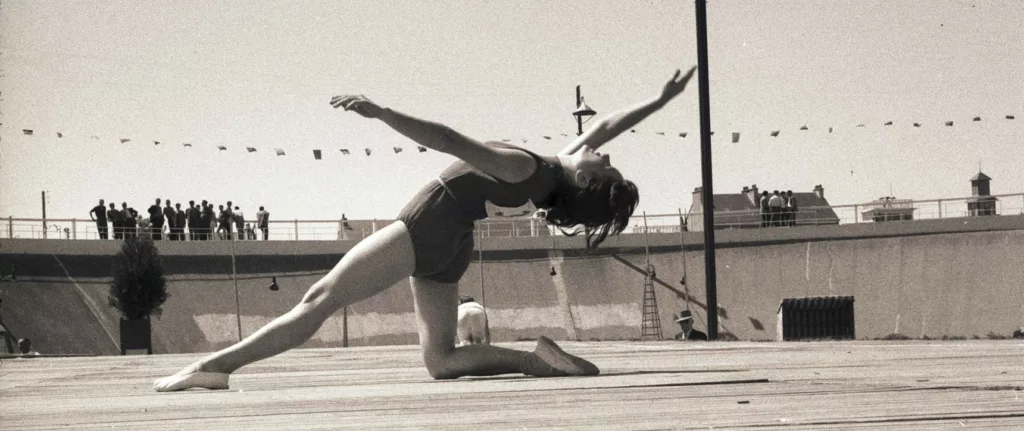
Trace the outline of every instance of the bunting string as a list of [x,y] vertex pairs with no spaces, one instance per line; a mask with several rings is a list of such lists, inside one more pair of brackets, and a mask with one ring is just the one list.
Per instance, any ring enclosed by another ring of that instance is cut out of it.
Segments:
[[[811,131],[810,127],[805,124],[800,126],[791,132],[783,133],[783,128],[776,128],[769,131],[760,133],[737,131],[730,131],[730,142],[734,144],[741,143],[743,136],[759,136],[764,133],[765,137],[776,139],[785,138],[788,133],[805,133]],[[628,130],[630,134],[661,136],[667,139],[687,139],[691,132],[646,131],[635,129]],[[526,144],[532,141],[551,141],[553,136],[570,137],[566,132],[556,134],[540,135],[534,138],[523,137],[517,138],[501,138],[502,143],[516,141]],[[150,142],[155,146],[163,145],[170,141],[162,140],[137,140],[132,138],[118,137],[117,141],[121,144],[128,145],[134,145],[138,142]],[[35,129],[24,128],[20,130],[24,136],[28,136],[38,139],[44,137]],[[55,136],[57,140],[67,140],[74,139],[62,131],[55,131],[47,136]],[[954,120],[946,120],[933,124],[938,127],[951,128],[958,123]],[[312,149],[314,160],[322,160],[324,156],[323,149]],[[892,128],[899,127],[899,123],[890,120],[879,124],[883,128]],[[997,121],[1011,121],[1016,119],[1014,114],[1006,114],[999,117],[995,117]],[[275,156],[287,156],[286,150],[282,148],[271,148]],[[218,151],[231,151],[229,145],[217,144],[211,144]],[[259,152],[257,147],[251,146],[238,146],[250,154]],[[913,122],[907,124],[913,128],[921,128],[928,127],[929,123]],[[337,148],[342,156],[351,156],[353,150],[349,148]],[[183,148],[191,149],[195,147],[194,142],[180,142]],[[833,126],[820,128],[830,134],[834,133],[838,129]],[[95,141],[103,141],[98,134],[90,134],[87,139]],[[423,153],[429,151],[425,146],[416,145],[417,153]],[[391,149],[396,154],[402,154],[404,147],[396,146]],[[373,156],[373,148],[363,148],[365,156]],[[974,116],[968,121],[972,123],[983,121],[981,116]],[[852,127],[853,129],[870,127],[865,123],[859,123]],[[716,132],[710,131],[712,137]]]

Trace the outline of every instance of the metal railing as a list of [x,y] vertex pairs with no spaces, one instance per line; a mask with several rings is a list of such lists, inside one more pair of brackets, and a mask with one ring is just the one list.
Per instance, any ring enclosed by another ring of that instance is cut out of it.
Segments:
[[[982,197],[964,197],[921,200],[901,200],[821,207],[800,207],[797,216],[797,225],[872,223],[872,219],[863,217],[865,212],[881,208],[897,208],[913,209],[913,220],[967,217],[977,215],[1024,215],[1024,193],[1017,193]],[[268,222],[269,240],[360,240],[392,222],[391,220],[278,220]],[[0,218],[0,238],[69,239],[100,239],[97,224],[90,219],[46,218]],[[543,220],[535,218],[518,218],[503,220],[484,220],[477,223],[478,234],[484,237],[528,237],[562,235],[559,229],[547,226]],[[623,234],[656,233],[678,233],[681,229],[699,230],[702,213],[647,214],[646,227],[641,215],[635,213]],[[715,224],[718,229],[762,228],[761,213],[757,210],[716,211]],[[969,203],[976,206],[979,199],[993,208],[971,211]],[[213,233],[211,240],[228,239],[224,236]],[[260,241],[263,237],[261,231],[255,228],[255,235]],[[113,228],[108,228],[108,239],[114,239]],[[166,224],[163,229],[163,240],[169,232]],[[191,240],[186,228],[185,240]],[[239,239],[232,226],[232,235]],[[148,232],[138,232],[143,235],[152,235]]]

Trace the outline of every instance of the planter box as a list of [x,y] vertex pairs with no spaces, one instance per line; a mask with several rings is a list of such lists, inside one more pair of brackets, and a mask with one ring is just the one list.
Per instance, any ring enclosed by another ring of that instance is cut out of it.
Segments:
[[152,354],[151,337],[151,322],[149,318],[133,320],[127,320],[123,318],[120,321],[120,336],[121,354],[125,355],[128,350],[146,350],[148,354]]

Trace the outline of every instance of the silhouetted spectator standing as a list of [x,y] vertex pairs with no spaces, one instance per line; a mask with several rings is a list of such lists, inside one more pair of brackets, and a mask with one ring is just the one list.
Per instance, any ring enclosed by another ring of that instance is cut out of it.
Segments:
[[226,231],[227,229],[227,239],[231,239],[234,231],[233,226],[234,217],[232,209],[233,207],[231,201],[227,201],[226,207],[225,207],[227,222]]
[[123,239],[124,232],[124,226],[123,213],[116,209],[115,203],[109,203],[109,209],[107,212],[107,217],[111,224],[113,231],[113,239],[118,240]]
[[767,227],[770,225],[771,217],[770,212],[768,192],[763,190],[759,203],[760,211],[762,221],[761,223],[761,227]]
[[171,202],[169,199],[165,201],[166,205],[163,209],[162,213],[166,221],[166,224],[168,228],[168,240],[176,240],[175,232],[177,227],[175,223],[176,223],[176,213],[172,206]]
[[786,206],[788,209],[788,226],[795,226],[798,209],[797,201],[791,190],[787,190],[786,195]]
[[143,216],[143,215],[136,213],[137,217],[137,226],[138,224],[137,235],[141,238],[153,238],[154,234],[153,229],[153,224],[151,218]]
[[177,203],[175,206],[174,218],[175,220],[175,229],[172,233],[172,239],[179,241],[185,241],[185,236],[184,231],[187,219],[187,215],[185,211],[181,209],[181,204]]
[[769,199],[769,203],[771,220],[771,226],[782,226],[782,210],[784,203],[779,191],[775,190]]
[[262,232],[263,240],[268,240],[268,230],[269,212],[265,211],[263,206],[260,206],[256,216],[256,222],[258,229]]
[[247,240],[257,240],[256,235],[251,223],[246,223],[245,226],[245,236]]
[[219,210],[218,219],[218,225],[216,231],[219,239],[221,240],[230,238],[230,212],[222,205],[218,205]]
[[202,204],[200,223],[200,232],[201,240],[210,240],[211,227],[214,219],[212,205],[203,199]]
[[134,210],[127,206],[126,202],[122,202],[122,208],[121,212],[122,216],[122,220],[123,238],[134,237],[134,231],[136,224],[134,218]]
[[242,212],[238,206],[234,207],[233,217],[236,229],[238,239],[242,240],[246,239],[244,228],[245,222],[244,216]]
[[186,211],[186,222],[188,230],[188,239],[191,241],[197,241],[196,229],[198,225],[199,215],[196,209],[194,200],[189,200],[189,207]]
[[99,204],[90,211],[90,218],[96,222],[98,231],[99,239],[108,239],[108,231],[106,207],[103,199],[99,199]]
[[161,235],[164,223],[164,216],[160,205],[162,201],[160,198],[157,198],[154,205],[148,208],[149,219],[151,230],[153,240],[162,240]]

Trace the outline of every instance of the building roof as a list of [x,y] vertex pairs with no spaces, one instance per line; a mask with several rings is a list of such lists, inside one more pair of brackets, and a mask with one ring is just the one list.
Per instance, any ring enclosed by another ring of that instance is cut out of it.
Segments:
[[970,181],[987,181],[993,179],[991,178],[980,171],[975,176],[970,179]]

